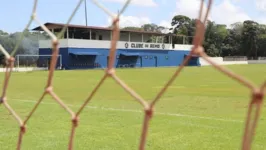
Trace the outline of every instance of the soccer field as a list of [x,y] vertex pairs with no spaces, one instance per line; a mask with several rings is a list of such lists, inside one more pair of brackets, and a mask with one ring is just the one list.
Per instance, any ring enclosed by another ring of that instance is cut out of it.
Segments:
[[[240,148],[247,109],[250,98],[250,90],[211,67],[189,67],[184,70],[167,91],[156,105],[155,114],[151,121],[148,136],[146,148],[150,150],[190,150],[194,149],[215,150],[219,149],[224,150],[235,150]],[[78,150],[134,150],[138,149],[139,142],[144,114],[142,106],[136,101],[109,77],[81,114],[80,121],[75,137],[74,144],[74,148]],[[71,116],[53,100],[50,96],[46,96],[42,103],[30,120],[27,125],[27,131],[24,137],[22,145],[22,150],[62,150],[67,149],[71,126]],[[81,105],[104,74],[103,70],[85,70],[83,71],[56,71],[54,78],[54,91],[72,110],[76,111]],[[21,117],[25,118],[41,95],[45,87],[48,72],[44,71],[30,72],[13,73],[8,90],[8,102]],[[176,68],[152,68],[147,69],[117,69],[117,75],[123,80],[147,101],[151,101],[172,75]],[[16,148],[19,127],[16,121],[1,104],[0,113],[1,118],[0,129],[0,150],[12,150]],[[266,65],[237,65],[226,67],[243,76],[259,85],[266,80]],[[266,149],[266,133],[265,108],[263,108],[253,144],[253,149],[260,150]],[[2,88],[4,74],[0,74]]]

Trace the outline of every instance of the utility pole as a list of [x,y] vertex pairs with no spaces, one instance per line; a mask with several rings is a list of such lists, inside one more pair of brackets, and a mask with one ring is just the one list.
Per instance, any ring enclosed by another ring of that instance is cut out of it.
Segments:
[[86,2],[87,0],[84,1],[85,3],[84,7],[85,5],[85,15],[86,27],[87,25],[87,7]]

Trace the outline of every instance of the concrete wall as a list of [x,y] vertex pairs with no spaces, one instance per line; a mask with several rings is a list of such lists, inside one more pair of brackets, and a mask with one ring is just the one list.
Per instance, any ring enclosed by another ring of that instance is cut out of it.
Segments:
[[266,64],[266,60],[248,60],[248,64]]
[[[57,63],[57,67],[61,67],[60,65],[64,66],[67,65],[69,60],[68,59],[68,49],[66,48],[60,48],[59,55],[61,55],[60,59],[62,60],[60,60],[58,59]],[[42,48],[44,49],[39,49],[39,55],[52,55],[52,50],[49,48]],[[40,64],[45,63],[47,63],[47,57],[40,57]]]
[[[116,53],[116,58],[115,62],[114,67],[132,66],[137,67],[152,67],[173,66],[177,66],[181,64],[184,59],[184,56],[190,52],[186,50],[181,51],[161,50],[136,50],[118,49]],[[100,68],[106,68],[107,66],[109,51],[109,49],[89,49],[90,52],[96,52],[100,54],[96,56],[94,63],[98,66],[98,63]],[[77,64],[78,62],[71,58],[68,58],[67,69],[84,68],[90,68],[86,62],[82,62],[82,60]],[[139,56],[134,59],[134,58],[130,60],[123,60],[119,59],[121,58],[123,54],[136,54]],[[69,53],[74,52],[72,53],[79,52],[86,52],[89,50],[85,48],[69,48]],[[194,64],[194,66],[195,66],[200,64]],[[75,64],[72,63],[77,63]]]
[[[175,46],[173,49],[172,44],[152,43],[132,42],[128,42],[120,41],[118,42],[117,43],[117,49],[125,49],[125,48],[129,50],[131,49],[133,50],[137,49],[146,50],[170,50],[181,51],[185,50],[190,51],[193,45],[179,44],[175,44]],[[67,47],[76,48],[88,48],[95,49],[97,48],[110,49],[111,41],[90,40],[79,39],[60,39],[59,43],[60,48],[69,48]],[[39,48],[42,49],[50,49],[51,47],[51,41],[49,40],[40,40],[39,43]],[[140,44],[143,47],[139,47]],[[148,46],[145,45],[147,44]],[[155,48],[154,46],[155,44]]]
[[[248,64],[248,61],[223,61],[223,58],[221,57],[208,57],[217,64],[222,65],[227,65],[242,64]],[[206,66],[211,65],[207,62],[202,58],[200,58],[200,62],[201,66]]]
[[[14,67],[12,71],[15,72],[20,72],[35,71],[48,70],[48,68],[38,68],[32,67],[18,68]],[[6,68],[0,68],[0,72],[6,72]]]
[[[222,57],[209,57],[211,60],[220,65],[227,65],[242,64],[266,64],[266,60],[249,60],[235,61],[237,60],[233,61],[228,61],[228,59],[226,59],[226,61],[222,61],[224,60]],[[210,64],[206,62],[203,58],[200,58],[200,62],[201,66],[206,66],[210,65]]]
[[[152,49],[148,50],[136,49],[135,50],[131,49],[118,49],[116,53],[116,58],[115,62],[114,67],[123,67],[127,66],[142,67],[154,67],[177,66],[181,64],[184,59],[185,55],[189,53],[187,49],[175,51],[177,50],[162,50]],[[60,48],[60,53],[62,57],[62,67],[67,69],[84,68],[106,68],[107,66],[109,51],[109,49],[105,48],[78,48],[72,47],[74,48]],[[96,56],[80,56],[76,57],[75,53],[84,53],[88,52],[97,53]],[[46,48],[40,49],[39,54],[42,55],[46,54],[51,54],[51,50]],[[199,61],[190,61],[189,65],[194,66],[199,66]],[[137,57],[130,57],[126,56],[129,60],[123,59],[124,56],[130,54],[137,55]]]

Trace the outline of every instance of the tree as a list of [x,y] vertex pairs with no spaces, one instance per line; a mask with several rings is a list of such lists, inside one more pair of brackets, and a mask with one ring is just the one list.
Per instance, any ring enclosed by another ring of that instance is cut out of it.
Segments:
[[266,34],[261,34],[258,38],[258,43],[257,41],[258,46],[258,50],[257,53],[258,51],[257,55],[260,56],[266,56],[266,49],[265,51],[266,43]]
[[177,36],[173,37],[173,44],[191,44],[193,39],[194,38],[192,38],[195,32],[195,27],[196,27],[195,23],[195,19],[190,19],[189,17],[182,15],[177,15],[173,17],[171,23],[172,28],[170,28],[170,32],[171,31]]
[[205,51],[208,55],[213,56],[217,56],[219,54],[219,50],[216,46],[217,39],[216,38],[216,27],[215,22],[209,21],[208,20],[207,25],[205,33],[205,39],[203,45],[203,46],[205,49]]
[[177,33],[187,35],[188,33],[188,27],[191,23],[191,19],[189,17],[182,15],[177,15],[172,18],[171,26],[172,26],[174,27],[170,29],[173,30],[173,33]]
[[8,33],[1,30],[0,31],[0,36],[7,36],[8,34]]
[[258,54],[257,49],[258,51],[258,44],[257,46],[259,34],[259,25],[258,23],[251,20],[247,20],[245,21],[244,21],[243,25],[242,42],[242,54],[248,57],[249,58],[253,57],[257,58]]
[[240,56],[241,55],[242,57],[241,50],[241,41],[243,29],[243,23],[239,22],[237,22],[230,25],[230,29],[227,29],[227,35],[224,40],[223,43],[223,45],[221,49],[222,51],[222,56],[236,56],[236,55]]
[[129,27],[125,27],[121,29],[127,30],[138,31],[143,31],[143,29],[139,27],[127,26]]
[[145,24],[140,27],[145,31],[153,32],[157,32],[162,33],[162,32],[165,28],[166,27],[155,25],[157,24],[152,23],[150,24]]
[[225,25],[216,24],[214,21],[209,21],[208,19],[205,34],[205,39],[203,45],[207,54],[211,56],[221,56],[222,54],[222,48],[224,45],[224,39],[225,41],[227,34],[228,36],[228,32]]
[[5,58],[4,54],[1,53],[0,56],[0,64],[1,66],[5,66]]

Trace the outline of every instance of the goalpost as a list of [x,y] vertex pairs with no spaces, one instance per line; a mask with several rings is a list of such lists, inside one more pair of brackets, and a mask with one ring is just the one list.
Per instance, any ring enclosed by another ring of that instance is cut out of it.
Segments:
[[[15,66],[14,71],[28,71],[45,70],[49,70],[50,62],[52,59],[52,55],[29,55],[25,54],[23,55],[16,55],[15,64],[14,64]],[[57,64],[55,68],[57,69],[61,69],[62,67],[62,56],[60,55],[58,55],[58,59]]]

